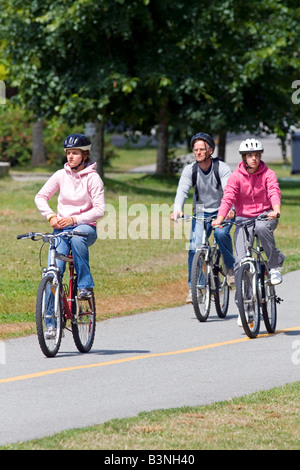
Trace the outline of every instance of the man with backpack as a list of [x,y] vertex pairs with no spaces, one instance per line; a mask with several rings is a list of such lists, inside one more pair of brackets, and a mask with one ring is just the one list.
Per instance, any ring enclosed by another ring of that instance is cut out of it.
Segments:
[[[223,195],[224,190],[231,171],[229,166],[224,162],[220,160],[211,158],[215,148],[215,143],[213,139],[210,135],[201,132],[194,135],[191,140],[190,145],[195,157],[196,161],[188,165],[183,169],[178,186],[174,204],[174,212],[170,215],[171,219],[175,221],[178,217],[182,217],[182,212],[185,201],[191,188],[194,187],[193,206],[193,213],[199,215],[206,217],[217,215]],[[230,224],[221,229],[215,228],[215,235],[227,269],[227,281],[229,286],[234,287],[234,273],[233,268],[235,260],[233,254],[232,242],[230,231],[232,224]],[[197,247],[201,245],[202,237],[202,224],[193,219],[191,228],[190,243],[188,257],[188,280],[189,292],[186,300],[187,304],[192,302],[191,288],[191,270],[193,258]],[[211,222],[207,222],[208,235],[212,230]],[[227,217],[228,220],[233,217],[234,213],[230,211]]]

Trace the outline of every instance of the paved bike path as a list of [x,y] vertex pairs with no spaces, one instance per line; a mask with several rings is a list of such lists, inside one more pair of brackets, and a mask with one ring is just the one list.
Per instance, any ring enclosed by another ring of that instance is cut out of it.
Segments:
[[[142,411],[191,405],[203,405],[300,380],[300,271],[284,275],[284,282],[277,289],[278,295],[285,300],[278,307],[278,334],[262,336],[250,341],[236,324],[237,312],[232,292],[229,313],[225,320],[218,319],[213,304],[211,313],[206,323],[201,323],[196,319],[191,305],[119,318],[98,323],[93,351],[86,355],[79,354],[74,345],[71,334],[67,332],[57,358],[47,359],[42,355],[35,336],[5,341],[5,364],[0,364],[0,445],[46,436],[67,429],[102,423],[110,419],[134,416]],[[266,333],[262,323],[261,334]]]

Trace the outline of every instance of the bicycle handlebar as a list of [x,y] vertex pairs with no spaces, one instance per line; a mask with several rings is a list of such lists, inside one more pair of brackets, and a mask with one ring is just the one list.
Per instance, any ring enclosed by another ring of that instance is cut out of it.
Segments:
[[[246,220],[242,221],[238,221],[238,223],[234,222],[235,225],[241,226],[246,225],[250,225],[256,221],[257,220],[271,220],[273,219],[269,217],[268,214],[262,214],[258,216],[253,218],[247,218]],[[277,219],[280,218],[280,214],[277,214]]]
[[217,216],[211,216],[207,217],[194,215],[184,215],[181,217],[179,217],[176,219],[177,221],[180,220],[188,221],[192,219],[200,220],[205,221],[210,221],[214,220]]
[[88,237],[88,233],[84,232],[81,232],[74,230],[66,232],[61,232],[58,234],[49,233],[31,232],[26,233],[17,235],[17,239],[27,239],[29,238],[35,241],[37,237],[53,239],[53,238],[64,237],[70,238],[73,236],[77,236]]

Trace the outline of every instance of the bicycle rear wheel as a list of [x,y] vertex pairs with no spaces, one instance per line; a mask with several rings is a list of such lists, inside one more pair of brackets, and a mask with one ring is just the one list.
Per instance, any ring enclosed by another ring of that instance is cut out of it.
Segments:
[[274,333],[276,329],[277,317],[277,309],[276,294],[275,287],[269,284],[267,272],[264,265],[262,268],[262,274],[261,278],[262,286],[262,295],[263,299],[262,306],[262,312],[265,325],[268,333]]
[[[53,278],[51,275],[47,275],[41,281],[38,289],[36,305],[36,320],[37,334],[40,347],[46,357],[54,357],[57,353],[61,344],[62,332],[62,306],[59,284],[53,284]],[[49,326],[53,326],[53,337],[47,338],[46,332],[47,332]]]
[[247,263],[240,266],[238,270],[236,282],[236,290],[238,307],[242,323],[243,329],[249,338],[255,338],[259,332],[260,324],[260,306],[258,294],[257,282],[254,278],[257,274],[250,271],[250,264]]
[[85,353],[89,352],[93,344],[94,340],[96,325],[96,312],[94,292],[92,290],[92,296],[88,299],[79,299],[77,289],[77,279],[76,277],[74,283],[73,297],[74,301],[73,304],[73,309],[72,332],[74,341],[77,348],[80,352]]
[[227,283],[225,262],[220,250],[218,250],[214,261],[214,268],[215,290],[214,294],[216,311],[220,318],[225,318],[227,314],[229,305],[229,301],[230,289]]
[[211,303],[211,288],[210,281],[208,273],[208,264],[205,260],[205,253],[202,251],[196,251],[193,260],[191,274],[191,285],[192,297],[193,305],[196,316],[200,322],[205,322],[209,315]]

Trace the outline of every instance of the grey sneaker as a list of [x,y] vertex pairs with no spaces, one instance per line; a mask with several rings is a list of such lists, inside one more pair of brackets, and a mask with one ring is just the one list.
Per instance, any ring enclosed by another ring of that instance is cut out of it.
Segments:
[[91,290],[87,288],[82,288],[84,289],[79,289],[78,296],[79,298],[83,299],[87,299],[91,298],[92,294],[92,291]]
[[234,287],[235,285],[235,281],[234,272],[233,268],[228,268],[227,271],[226,280],[227,278],[227,283],[229,287]]

